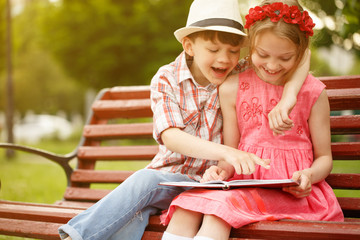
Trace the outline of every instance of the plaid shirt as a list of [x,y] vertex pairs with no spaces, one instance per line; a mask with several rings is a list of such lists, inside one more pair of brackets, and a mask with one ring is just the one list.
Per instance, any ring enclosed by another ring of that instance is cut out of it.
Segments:
[[[204,88],[196,83],[188,67],[184,51],[177,57],[175,61],[160,68],[151,81],[151,102],[153,114],[154,130],[153,134],[154,138],[159,144],[159,151],[147,168],[155,169],[184,174],[195,180],[199,181],[206,169],[217,162],[204,159],[199,159],[190,157],[168,150],[163,143],[160,137],[162,132],[171,127],[176,127],[194,136],[210,141],[218,143],[222,143],[222,118],[218,94],[218,86],[210,84]],[[247,65],[242,63],[235,67],[233,73],[242,72]]]
[[159,144],[159,151],[147,168],[156,169],[177,173],[185,174],[195,180],[200,180],[202,175],[207,168],[217,162],[204,159],[198,159],[190,157],[168,150],[162,142],[160,137],[162,132],[171,127],[179,128],[185,132],[203,139],[219,143],[221,143],[221,137],[222,119],[219,102],[217,86],[210,84],[204,88],[195,82],[191,73],[186,63],[186,56],[184,52],[177,57],[175,61],[160,68],[151,81],[151,97],[154,125],[154,138]]

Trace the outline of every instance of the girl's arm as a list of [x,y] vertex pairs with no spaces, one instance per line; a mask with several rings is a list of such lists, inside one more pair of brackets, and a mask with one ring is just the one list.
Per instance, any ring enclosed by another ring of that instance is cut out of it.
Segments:
[[268,115],[269,123],[270,127],[273,131],[274,135],[283,134],[283,131],[289,130],[293,125],[293,121],[288,117],[291,111],[295,105],[297,100],[297,96],[309,72],[310,64],[310,59],[311,53],[309,48],[305,53],[297,69],[292,76],[287,82],[284,87],[284,89],[281,100],[279,102],[272,110]]
[[325,179],[330,173],[332,169],[332,160],[331,143],[330,120],[330,108],[328,98],[325,90],[324,89],[317,101],[312,108],[311,113],[309,120],[309,124],[311,137],[313,145],[314,157],[314,161],[311,167],[312,173],[311,180],[312,184],[319,182]]
[[311,137],[313,145],[314,157],[314,162],[310,168],[295,172],[293,175],[293,180],[300,181],[300,187],[290,187],[284,190],[291,193],[297,197],[304,197],[308,196],[311,192],[311,185],[321,181],[325,179],[330,173],[332,169],[331,137],[330,128],[330,109],[328,100],[325,89],[323,91],[312,108],[309,120],[309,125]]

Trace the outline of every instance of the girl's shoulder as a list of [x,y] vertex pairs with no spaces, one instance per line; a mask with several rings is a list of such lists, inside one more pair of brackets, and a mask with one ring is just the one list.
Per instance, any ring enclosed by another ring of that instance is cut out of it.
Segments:
[[[247,80],[251,81],[251,78],[255,76],[253,75],[257,76],[252,68],[249,68],[244,71],[243,72],[230,75],[220,87],[221,88],[236,87],[239,85],[239,81],[247,81]],[[226,87],[223,87],[224,86]]]
[[234,74],[232,75],[231,75],[220,85],[219,90],[220,95],[233,95],[237,91],[239,84],[239,74]]
[[250,76],[254,74],[256,74],[253,68],[251,67],[248,68],[244,71],[240,73],[238,73],[238,76],[241,77],[246,76]]
[[305,102],[306,105],[313,106],[313,105],[317,100],[325,88],[327,86],[323,83],[317,78],[310,74],[309,74],[306,79],[298,95],[298,100],[301,101]]

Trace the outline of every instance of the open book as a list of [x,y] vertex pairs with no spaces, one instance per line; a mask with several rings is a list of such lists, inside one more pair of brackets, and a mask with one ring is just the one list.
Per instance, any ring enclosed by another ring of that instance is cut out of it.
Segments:
[[265,180],[249,179],[244,180],[222,181],[219,180],[211,181],[204,183],[184,181],[178,182],[162,182],[158,184],[161,185],[173,186],[186,187],[205,188],[216,189],[221,189],[226,190],[236,188],[247,187],[251,187],[274,188],[281,188],[287,186],[297,186],[300,184],[290,179],[283,179]]

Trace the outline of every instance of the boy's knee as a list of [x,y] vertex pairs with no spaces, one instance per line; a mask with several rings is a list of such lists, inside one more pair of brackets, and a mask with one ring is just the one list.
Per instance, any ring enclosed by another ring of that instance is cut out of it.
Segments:
[[146,186],[153,185],[157,186],[160,181],[161,181],[159,175],[161,174],[160,171],[148,169],[142,169],[137,171],[129,178],[134,178],[135,181],[134,182],[138,187],[141,186]]

